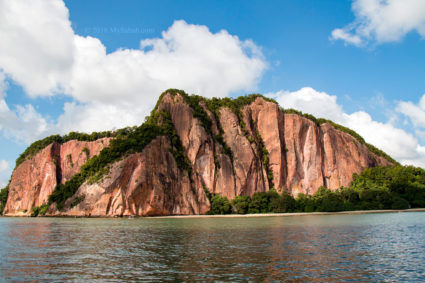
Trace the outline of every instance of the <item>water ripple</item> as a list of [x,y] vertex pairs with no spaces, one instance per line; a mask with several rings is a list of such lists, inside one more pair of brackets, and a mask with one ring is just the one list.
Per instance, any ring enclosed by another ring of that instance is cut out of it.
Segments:
[[249,218],[154,219],[118,219],[0,218],[0,274],[2,279],[10,281],[35,281],[39,280],[70,281],[121,281],[125,280],[162,281],[311,281],[425,281],[425,213],[412,213],[402,213],[355,215],[337,215]]

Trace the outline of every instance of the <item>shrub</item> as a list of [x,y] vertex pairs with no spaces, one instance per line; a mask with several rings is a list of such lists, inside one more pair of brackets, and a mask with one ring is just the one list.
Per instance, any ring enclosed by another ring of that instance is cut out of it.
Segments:
[[172,123],[169,112],[161,111],[152,114],[150,118],[145,123],[138,127],[127,128],[116,131],[116,137],[110,141],[110,146],[103,149],[98,155],[91,158],[81,167],[80,172],[76,174],[64,184],[57,185],[53,192],[49,197],[49,204],[56,202],[58,210],[63,210],[66,200],[74,195],[80,186],[87,180],[91,182],[96,182],[100,180],[102,176],[108,173],[110,164],[115,161],[128,154],[138,152],[142,152],[145,147],[154,139],[159,136],[168,136],[171,146],[170,150],[179,168],[187,171],[190,176],[191,170],[191,166],[187,157],[184,153],[184,149]]
[[31,213],[31,217],[35,217],[39,215],[40,215],[44,216],[46,213],[49,207],[48,204],[44,204],[38,207],[36,206],[32,208]]
[[86,155],[87,160],[89,157],[90,159],[90,152],[88,148],[86,147],[85,146],[82,150],[82,153],[83,151]]
[[253,194],[250,204],[249,203],[248,213],[265,213],[270,212],[269,209],[269,194],[265,192],[258,192]]
[[293,109],[283,109],[284,113],[289,114],[296,114],[306,118],[314,122],[318,127],[322,124],[327,123],[331,124],[334,128],[342,132],[346,133],[350,135],[362,144],[366,145],[369,151],[370,151],[379,156],[383,157],[395,165],[399,165],[399,163],[387,154],[381,150],[372,145],[365,142],[364,138],[354,131],[348,128],[323,118],[319,118],[319,119],[310,114],[304,113],[300,111]]
[[393,199],[392,208],[393,209],[406,209],[410,208],[409,203],[408,201],[400,197],[396,197]]
[[0,191],[0,215],[2,215],[5,207],[6,205],[7,200],[9,191],[9,184]]
[[246,196],[237,196],[231,201],[232,209],[233,213],[238,214],[244,214],[248,213],[248,210],[251,202],[251,198],[252,197],[244,195]]
[[272,190],[269,193],[269,199],[270,203],[269,206],[269,210],[270,212],[281,213],[292,212],[296,210],[296,200],[289,194],[285,191],[280,195],[276,192],[276,191]]
[[76,206],[83,201],[84,201],[85,197],[84,193],[83,195],[77,197],[71,202],[70,207],[71,208],[75,207]]
[[103,132],[94,132],[90,134],[74,132],[70,132],[69,134],[64,136],[56,135],[52,135],[45,138],[37,141],[33,143],[20,155],[16,161],[15,168],[27,159],[32,157],[47,146],[52,143],[63,143],[67,142],[71,140],[86,141],[94,141],[101,138],[107,137],[111,137],[115,136],[118,132],[105,131]]
[[219,214],[229,214],[232,212],[231,207],[231,206],[227,197],[223,197],[218,194],[217,194],[211,198],[211,206],[210,210],[208,214],[216,215]]

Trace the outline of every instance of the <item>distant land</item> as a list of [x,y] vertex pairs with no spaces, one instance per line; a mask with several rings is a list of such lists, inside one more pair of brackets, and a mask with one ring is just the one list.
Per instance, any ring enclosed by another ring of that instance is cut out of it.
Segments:
[[245,213],[269,213],[421,208],[425,206],[425,170],[409,166],[402,166],[384,152],[365,142],[363,138],[352,130],[324,119],[319,119],[292,109],[284,109],[273,100],[256,94],[235,98],[209,99],[195,95],[188,95],[183,90],[169,89],[161,95],[155,107],[142,125],[118,130],[87,134],[72,132],[65,136],[54,135],[32,143],[18,159],[9,183],[0,193],[0,214],[7,216],[76,216],[99,217],[130,216],[154,216]]

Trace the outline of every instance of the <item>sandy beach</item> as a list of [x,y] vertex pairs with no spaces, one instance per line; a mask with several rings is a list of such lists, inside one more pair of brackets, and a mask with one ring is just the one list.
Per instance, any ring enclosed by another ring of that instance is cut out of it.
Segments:
[[188,215],[166,216],[162,216],[146,217],[149,218],[224,218],[247,217],[279,217],[300,216],[304,216],[327,215],[336,215],[359,214],[363,214],[386,213],[393,213],[416,212],[425,212],[425,208],[414,208],[416,209],[394,210],[364,210],[352,211],[330,212],[308,212],[286,213],[273,213],[251,214],[238,214],[216,215]]

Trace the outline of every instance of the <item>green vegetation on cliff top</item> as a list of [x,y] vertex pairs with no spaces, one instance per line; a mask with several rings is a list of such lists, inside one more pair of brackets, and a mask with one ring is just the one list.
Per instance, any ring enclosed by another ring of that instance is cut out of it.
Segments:
[[[244,106],[250,104],[260,97],[269,102],[278,103],[273,100],[258,94],[243,96],[234,99],[226,98],[215,98],[209,99],[196,95],[189,95],[182,90],[170,89],[162,93],[152,113],[141,126],[124,128],[113,132],[109,131],[88,134],[72,132],[65,136],[53,135],[33,143],[22,153],[16,161],[16,167],[24,161],[36,154],[51,143],[64,143],[71,140],[92,141],[105,137],[113,137],[109,147],[104,148],[99,155],[91,157],[76,175],[64,184],[59,184],[49,198],[49,204],[56,202],[58,210],[63,209],[66,200],[74,195],[78,188],[87,180],[94,182],[98,181],[103,175],[109,171],[109,165],[129,153],[140,152],[155,138],[161,135],[168,136],[172,146],[171,151],[180,168],[188,171],[189,175],[192,169],[180,140],[171,121],[170,114],[164,111],[156,111],[164,95],[168,93],[172,95],[180,94],[184,100],[194,111],[194,117],[198,118],[205,130],[213,136],[215,141],[221,144],[224,152],[233,160],[232,152],[223,140],[223,130],[219,122],[217,124],[220,134],[212,135],[212,121],[202,106],[202,103],[215,117],[218,122],[219,108],[228,107],[238,117],[241,129],[250,142],[256,141],[272,188],[273,175],[269,167],[268,154],[260,135],[255,132],[253,137],[248,132],[242,116],[242,110]],[[382,156],[397,165],[396,161],[380,150],[366,143],[363,138],[352,130],[324,119],[318,119],[311,115],[302,113],[292,109],[284,110],[285,113],[294,113],[310,119],[318,125],[325,123],[329,123],[337,129],[351,135],[377,155]],[[0,192],[0,213],[4,207],[8,192],[7,186]]]
[[384,157],[385,159],[394,164],[399,165],[399,163],[387,154],[381,150],[370,144],[365,142],[364,138],[354,131],[348,128],[323,118],[317,118],[310,114],[306,113],[293,109],[283,109],[284,113],[289,114],[296,114],[308,119],[312,121],[318,126],[322,124],[327,123],[331,125],[336,129],[342,132],[346,133],[350,135],[362,144],[364,144],[368,149],[368,150],[372,152],[378,156]]
[[[259,94],[253,94],[239,97],[234,99],[228,98],[215,98],[209,99],[196,95],[189,95],[184,91],[176,89],[169,89],[162,93],[158,100],[156,105],[150,114],[154,113],[160,104],[164,95],[168,93],[172,95],[181,94],[187,104],[194,110],[194,116],[199,119],[202,125],[207,132],[211,133],[212,122],[200,104],[202,101],[217,119],[220,107],[228,107],[238,116],[242,129],[246,132],[242,116],[241,109],[245,106],[255,101],[259,96],[266,101],[276,103],[273,99],[265,97]],[[122,136],[136,127],[127,127],[116,131],[94,132],[90,134],[74,132],[71,132],[67,135],[62,136],[58,135],[52,135],[40,140],[34,142],[17,158],[15,168],[27,159],[32,157],[51,143],[64,143],[71,140],[86,141],[94,141],[100,138]],[[319,125],[327,122],[337,129],[341,131],[349,134],[361,143],[366,145],[373,152],[379,156],[382,156],[394,164],[398,164],[395,160],[382,151],[371,145],[366,143],[362,137],[354,131],[350,129],[325,119],[317,118],[310,114],[303,113],[293,109],[285,109],[284,112],[287,113],[297,114],[309,119]],[[218,141],[226,147],[221,137],[217,137]],[[219,130],[222,131],[220,124],[218,124]],[[232,152],[227,152],[230,156]],[[228,146],[225,150],[229,151]]]
[[171,146],[170,151],[180,169],[188,171],[189,177],[192,169],[179,138],[172,123],[169,113],[165,111],[154,112],[147,121],[139,127],[135,127],[124,133],[118,134],[111,141],[109,147],[105,147],[99,154],[89,159],[81,168],[80,172],[76,174],[64,184],[58,184],[50,196],[48,204],[56,203],[58,210],[62,210],[67,199],[73,196],[81,185],[87,180],[92,183],[99,181],[103,176],[109,172],[109,167],[111,163],[118,160],[128,154],[140,152],[153,140],[159,136],[167,136]]
[[85,141],[94,141],[101,138],[108,137],[113,137],[117,135],[121,134],[130,128],[124,128],[117,131],[94,132],[90,134],[74,132],[71,132],[67,135],[62,136],[60,135],[52,135],[40,140],[34,142],[17,158],[15,168],[27,159],[31,158],[44,148],[53,143],[57,143],[61,144],[72,140]]

